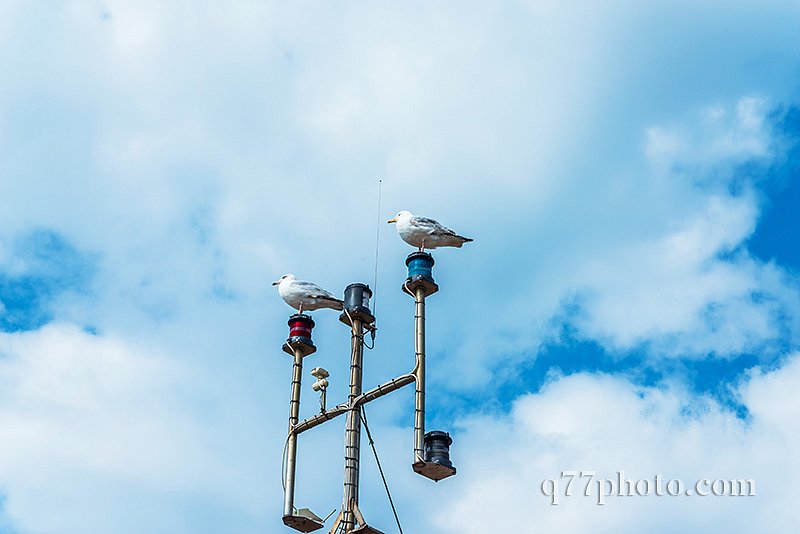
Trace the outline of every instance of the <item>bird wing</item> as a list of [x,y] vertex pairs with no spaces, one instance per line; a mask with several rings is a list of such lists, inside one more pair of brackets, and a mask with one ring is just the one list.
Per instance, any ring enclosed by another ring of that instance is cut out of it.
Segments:
[[442,225],[435,220],[428,218],[415,216],[411,218],[410,223],[413,226],[426,231],[431,234],[439,234],[456,236],[457,234],[452,230]]
[[294,284],[299,289],[306,293],[311,298],[323,299],[339,301],[339,299],[335,295],[313,283],[304,281],[295,281]]

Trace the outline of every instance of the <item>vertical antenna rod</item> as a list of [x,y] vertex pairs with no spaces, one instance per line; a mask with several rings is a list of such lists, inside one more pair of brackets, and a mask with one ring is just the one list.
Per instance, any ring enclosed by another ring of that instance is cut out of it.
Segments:
[[[382,227],[381,220],[382,180],[378,180],[378,191],[377,212],[376,229],[375,262],[373,286],[377,292],[378,265],[379,261],[380,228]],[[377,313],[377,294],[373,300],[373,313]]]

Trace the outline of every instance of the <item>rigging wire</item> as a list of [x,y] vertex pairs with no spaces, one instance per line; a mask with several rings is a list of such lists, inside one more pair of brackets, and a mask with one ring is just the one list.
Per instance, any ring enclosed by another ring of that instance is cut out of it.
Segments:
[[386,478],[383,471],[374,442],[368,424],[365,410],[362,404],[361,409],[362,421],[364,425],[371,448],[375,457],[377,466],[383,482],[394,516],[400,534],[403,534],[403,532],[397,512],[396,508],[391,495]]

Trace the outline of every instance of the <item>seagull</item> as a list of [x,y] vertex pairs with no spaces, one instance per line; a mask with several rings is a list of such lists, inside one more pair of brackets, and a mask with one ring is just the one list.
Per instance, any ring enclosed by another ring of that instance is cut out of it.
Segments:
[[279,294],[286,303],[297,310],[302,314],[304,309],[311,311],[323,308],[329,308],[342,311],[344,302],[328,291],[310,282],[297,280],[293,274],[286,274],[276,281],[271,285],[277,285]]
[[429,218],[415,216],[408,211],[401,211],[387,223],[396,223],[398,233],[403,240],[413,246],[418,247],[421,252],[426,248],[433,249],[440,247],[454,247],[461,248],[464,243],[473,241],[473,239],[464,237],[457,234],[452,230]]

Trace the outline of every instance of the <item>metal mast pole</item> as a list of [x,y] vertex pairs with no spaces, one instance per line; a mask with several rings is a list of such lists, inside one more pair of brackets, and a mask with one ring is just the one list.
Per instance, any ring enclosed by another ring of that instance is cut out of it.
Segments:
[[345,449],[344,496],[342,510],[342,521],[344,528],[344,532],[350,532],[355,526],[355,513],[358,503],[361,417],[359,408],[354,401],[362,392],[363,335],[363,322],[359,319],[353,319],[352,324],[351,351],[352,353],[350,383],[348,402],[352,407],[347,416],[346,424]]
[[416,377],[415,396],[414,441],[414,463],[425,461],[424,450],[425,420],[425,372],[426,368],[425,351],[425,289],[418,286],[415,290],[415,349],[416,365],[414,373]]
[[285,479],[284,512],[284,516],[292,516],[294,511],[293,500],[294,500],[297,446],[297,435],[293,430],[294,426],[298,423],[299,419],[301,384],[302,371],[303,349],[299,346],[293,348],[294,356],[290,403],[289,430],[287,445],[287,457]]
[[449,459],[449,446],[452,441],[448,434],[438,431],[425,433],[426,352],[425,343],[425,298],[439,290],[432,276],[433,256],[420,250],[408,256],[406,263],[409,269],[409,275],[403,287],[405,291],[415,299],[415,344],[416,366],[413,372],[416,384],[415,397],[414,440],[414,461],[411,468],[419,474],[436,481],[452,476],[456,471]]
[[301,515],[294,515],[294,498],[296,477],[298,433],[295,428],[298,424],[300,405],[303,358],[314,353],[316,349],[311,338],[315,322],[309,316],[302,314],[295,314],[290,317],[288,323],[290,330],[289,337],[282,347],[285,352],[293,356],[293,365],[289,417],[289,426],[286,447],[286,470],[284,476],[284,501],[283,522],[288,526],[306,532],[313,530],[318,522],[312,518]]
[[[284,524],[302,532],[310,532],[322,528],[326,521],[306,508],[294,512],[294,499],[297,440],[300,434],[346,413],[345,446],[344,492],[342,507],[329,533],[362,534],[382,534],[367,524],[358,506],[359,491],[361,423],[361,406],[415,382],[414,446],[413,471],[437,482],[457,473],[449,457],[449,448],[453,441],[447,432],[437,431],[425,433],[425,390],[426,386],[425,299],[439,289],[432,277],[433,258],[430,254],[420,251],[411,254],[405,261],[410,271],[402,289],[415,299],[415,366],[412,372],[397,377],[368,391],[363,393],[364,332],[368,331],[375,336],[375,318],[368,307],[372,292],[367,285],[358,283],[351,284],[345,288],[343,312],[338,319],[351,328],[351,361],[348,400],[327,410],[323,403],[321,413],[298,422],[302,368],[302,358],[316,351],[311,338],[311,330],[314,324],[310,317],[296,314],[289,319],[290,337],[284,345],[283,350],[294,356],[294,361],[287,446],[287,467],[285,478]],[[312,388],[324,392],[321,382],[327,375],[327,371],[316,369],[311,372],[319,381]]]

